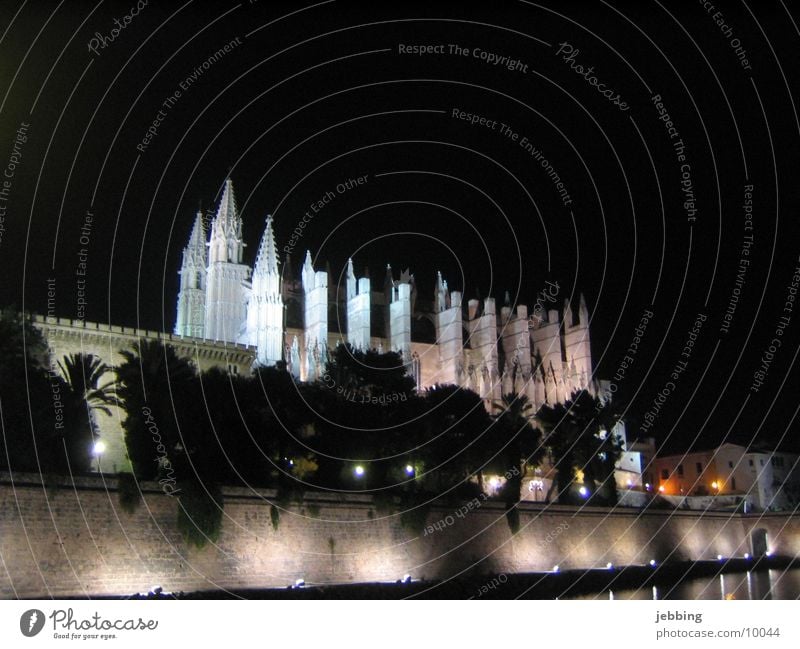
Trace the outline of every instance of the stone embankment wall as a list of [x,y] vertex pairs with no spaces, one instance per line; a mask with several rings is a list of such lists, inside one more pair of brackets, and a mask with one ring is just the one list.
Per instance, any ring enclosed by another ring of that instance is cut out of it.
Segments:
[[178,500],[161,492],[156,484],[144,484],[143,501],[132,515],[120,509],[114,479],[82,478],[74,484],[42,485],[36,476],[0,474],[0,597],[50,597],[131,594],[159,585],[168,591],[284,587],[302,578],[308,584],[354,582],[395,581],[407,574],[415,578],[444,579],[467,573],[509,573],[599,567],[607,565],[646,564],[651,560],[696,560],[752,554],[753,531],[764,530],[771,553],[795,557],[800,556],[800,517],[777,514],[753,515],[660,511],[643,514],[631,509],[574,508],[521,504],[519,532],[513,536],[500,505],[475,499],[471,506],[430,508],[424,529],[415,531],[402,524],[400,515],[375,506],[370,496],[307,495],[305,502],[282,509],[276,529],[270,513],[275,493],[268,490],[226,489],[224,519],[219,541],[200,549],[186,546],[176,526]]

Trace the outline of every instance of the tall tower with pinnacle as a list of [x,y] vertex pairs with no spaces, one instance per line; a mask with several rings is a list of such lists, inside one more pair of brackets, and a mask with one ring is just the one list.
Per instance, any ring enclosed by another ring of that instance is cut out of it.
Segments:
[[202,214],[198,211],[187,246],[183,250],[182,264],[179,272],[180,280],[180,286],[177,307],[177,317],[174,331],[176,335],[200,338],[204,337],[205,317],[207,252]]
[[283,313],[284,309],[277,248],[275,242],[272,216],[267,216],[266,225],[258,251],[252,277],[252,286],[247,307],[246,329],[241,341],[245,344],[257,347],[256,366],[273,366],[283,358]]
[[313,267],[310,252],[307,251],[302,271],[302,281],[304,296],[305,371],[303,375],[304,380],[317,380],[324,372],[328,352],[327,348],[328,330],[328,274],[324,271],[315,271]]
[[568,299],[565,300],[562,332],[564,352],[566,359],[564,363],[565,382],[569,392],[582,389],[593,391],[592,364],[588,309],[583,294],[580,294],[578,306],[577,321],[574,320],[573,308]]
[[463,364],[463,338],[461,293],[457,291],[448,292],[448,282],[442,278],[441,273],[437,271],[435,298],[436,337],[439,354],[439,370],[437,377],[438,382],[459,385],[462,378]]
[[352,259],[348,259],[346,274],[347,331],[347,341],[356,349],[366,351],[370,349],[370,298],[371,294],[369,278],[364,277],[356,279]]
[[220,203],[211,227],[206,285],[206,307],[204,335],[206,339],[235,343],[240,339],[242,327],[246,319],[247,281],[250,275],[250,268],[242,263],[244,243],[242,237],[242,221],[237,212],[232,182],[229,178],[226,182]]

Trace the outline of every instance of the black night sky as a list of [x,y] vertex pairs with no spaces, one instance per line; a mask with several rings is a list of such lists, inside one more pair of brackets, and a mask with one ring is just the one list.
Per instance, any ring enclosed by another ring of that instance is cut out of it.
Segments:
[[[468,298],[489,295],[531,305],[547,279],[560,282],[562,298],[585,293],[590,312],[597,377],[614,378],[646,310],[653,313],[632,363],[615,386],[633,438],[668,382],[675,384],[648,430],[669,447],[797,438],[799,305],[784,311],[800,256],[797,179],[800,122],[791,89],[797,89],[798,18],[784,2],[605,2],[389,3],[159,2],[152,0],[133,16],[136,0],[117,2],[3,2],[0,11],[0,197],[2,278],[0,304],[46,313],[48,278],[56,278],[56,316],[76,317],[76,276],[81,248],[86,248],[87,320],[172,331],[180,256],[197,209],[212,209],[227,175],[233,178],[251,264],[267,213],[274,216],[281,249],[304,212],[330,191],[336,196],[315,215],[292,254],[295,273],[307,248],[322,269],[329,260],[335,282],[348,256],[371,273],[374,291],[382,287],[386,264],[413,272],[423,297],[430,298],[437,269]],[[751,389],[783,315],[790,318],[758,391]],[[566,206],[541,160],[549,162],[571,198]],[[689,355],[681,355],[699,314],[705,318]],[[367,182],[339,193],[336,185],[362,176]],[[739,296],[727,331],[722,330],[734,291]],[[93,216],[88,240],[80,241],[87,211]],[[748,185],[752,188],[752,219],[743,208]],[[410,46],[437,46],[426,54],[407,52]],[[682,360],[687,364],[675,382],[669,376]],[[458,117],[465,114],[486,118],[483,125]]]

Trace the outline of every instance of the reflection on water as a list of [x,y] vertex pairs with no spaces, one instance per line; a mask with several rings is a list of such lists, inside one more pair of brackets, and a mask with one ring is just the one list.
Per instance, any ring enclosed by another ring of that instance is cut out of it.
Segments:
[[800,594],[800,569],[785,570],[751,571],[747,572],[722,574],[715,577],[693,578],[672,586],[655,586],[624,590],[611,590],[601,593],[581,596],[574,599],[586,600],[599,599],[624,600],[703,600],[714,599],[745,600],[768,599],[797,599]]

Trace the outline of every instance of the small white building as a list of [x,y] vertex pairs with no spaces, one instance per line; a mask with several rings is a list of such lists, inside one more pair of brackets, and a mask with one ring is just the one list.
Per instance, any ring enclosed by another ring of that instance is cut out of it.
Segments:
[[623,441],[622,453],[616,465],[615,475],[618,490],[621,494],[625,490],[650,491],[653,487],[653,479],[651,467],[651,463],[655,455],[655,440],[651,438],[644,438],[628,442],[625,435],[624,422],[619,422],[617,434]]

